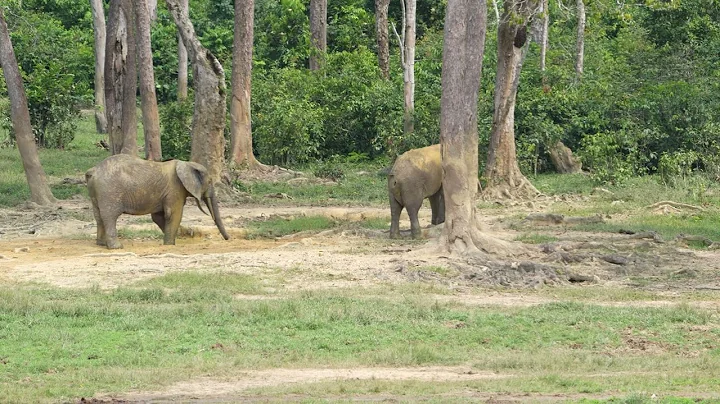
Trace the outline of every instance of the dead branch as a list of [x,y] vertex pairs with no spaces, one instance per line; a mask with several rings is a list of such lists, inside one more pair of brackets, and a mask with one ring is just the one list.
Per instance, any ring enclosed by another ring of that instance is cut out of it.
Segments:
[[705,209],[701,207],[693,205],[682,203],[671,201],[661,201],[648,206],[647,205],[646,209],[653,209],[651,210],[663,208],[668,206],[677,209],[689,209],[703,212]]

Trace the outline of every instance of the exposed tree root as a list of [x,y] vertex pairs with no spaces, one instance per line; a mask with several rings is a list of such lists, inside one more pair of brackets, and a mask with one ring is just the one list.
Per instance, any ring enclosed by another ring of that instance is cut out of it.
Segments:
[[646,209],[657,210],[663,210],[668,208],[681,209],[687,209],[694,210],[702,212],[706,210],[701,207],[693,205],[671,201],[661,201],[648,206],[647,205]]
[[508,199],[512,200],[517,199],[533,199],[541,195],[541,193],[522,174],[516,176],[514,181],[505,180],[492,184],[490,184],[481,192],[480,197],[485,200],[489,200]]

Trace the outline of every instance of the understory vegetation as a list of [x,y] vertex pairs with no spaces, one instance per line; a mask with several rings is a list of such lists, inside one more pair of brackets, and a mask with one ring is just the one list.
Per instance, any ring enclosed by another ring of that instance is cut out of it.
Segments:
[[[686,177],[698,171],[715,178],[720,172],[719,75],[720,15],[712,0],[625,3],[603,0],[588,4],[583,78],[579,79],[573,70],[576,22],[573,8],[550,1],[550,30],[546,72],[540,72],[538,44],[532,43],[522,71],[515,118],[519,163],[526,176],[552,171],[546,147],[562,140],[581,158],[584,168],[596,183],[619,184],[634,176],[657,173],[665,178]],[[373,3],[363,0],[344,0],[328,4],[328,54],[324,70],[313,73],[306,68],[310,52],[307,4],[297,0],[264,0],[256,2],[252,102],[253,139],[256,154],[263,163],[292,166],[348,156],[372,159],[380,157],[392,158],[405,150],[438,141],[442,33],[445,1],[432,1],[419,7],[414,122],[413,134],[402,133],[403,106],[402,75],[397,42],[392,34],[390,80],[381,79],[377,65]],[[27,90],[36,137],[41,146],[65,148],[72,144],[78,109],[92,107],[93,33],[89,2],[30,0],[8,4],[10,31]],[[162,111],[164,158],[187,158],[189,151],[189,123],[191,107],[176,104],[177,35],[174,25],[162,1],[151,33],[158,98]],[[191,0],[191,17],[202,43],[218,57],[230,78],[234,10],[230,1]],[[489,12],[479,109],[480,163],[483,168],[491,122],[497,50],[495,16]],[[401,22],[401,7],[393,2],[390,6],[390,21]],[[0,79],[0,109],[8,111],[8,103],[3,98],[5,87]],[[0,126],[9,129],[7,115]]]

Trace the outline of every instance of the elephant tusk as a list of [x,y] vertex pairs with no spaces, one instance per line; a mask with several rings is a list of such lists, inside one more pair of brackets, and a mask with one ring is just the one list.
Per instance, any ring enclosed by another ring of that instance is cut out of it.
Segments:
[[195,198],[194,198],[196,202],[199,209],[206,215],[208,215],[208,214],[203,208],[201,204],[199,199]]

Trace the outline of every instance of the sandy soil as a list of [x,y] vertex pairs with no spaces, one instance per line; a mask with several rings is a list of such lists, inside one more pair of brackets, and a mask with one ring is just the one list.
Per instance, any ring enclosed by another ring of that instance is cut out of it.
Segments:
[[[228,271],[269,278],[281,277],[283,291],[318,289],[371,287],[378,284],[416,282],[439,283],[448,287],[452,293],[434,296],[437,300],[472,305],[528,306],[547,303],[557,299],[530,294],[503,292],[501,287],[516,289],[558,284],[580,287],[639,287],[664,292],[668,299],[629,303],[657,307],[676,304],[678,294],[695,290],[720,291],[720,251],[692,251],[680,245],[621,235],[572,232],[562,225],[527,223],[513,218],[542,209],[545,205],[528,204],[482,212],[483,229],[508,242],[527,232],[550,234],[559,241],[543,245],[518,245],[518,255],[485,260],[461,259],[438,254],[429,244],[388,240],[386,231],[363,231],[349,225],[318,234],[301,234],[286,238],[249,240],[243,238],[245,222],[277,216],[323,215],[350,223],[373,217],[389,217],[389,209],[356,207],[224,207],[222,217],[232,237],[228,242],[222,239],[208,216],[203,215],[196,207],[187,205],[183,221],[183,236],[177,239],[177,246],[165,246],[158,239],[124,239],[124,250],[110,251],[94,244],[95,226],[87,200],[63,201],[59,209],[0,210],[0,284],[8,285],[21,282],[44,283],[59,287],[97,287],[110,289],[176,271]],[[417,368],[287,369],[275,369],[243,373],[230,380],[190,380],[156,392],[134,392],[122,397],[96,397],[96,400],[221,402],[243,400],[243,393],[246,389],[288,383],[305,383],[349,379],[427,380],[456,381],[514,377],[489,373],[475,373],[465,367],[423,367]],[[469,392],[468,399],[491,401],[553,401],[573,398],[554,396],[484,396]],[[147,217],[126,216],[121,217],[119,228],[140,230],[155,228]],[[720,298],[691,303],[704,308],[720,310]],[[429,228],[430,211],[426,208],[421,211],[421,223],[431,235],[438,228]],[[274,298],[271,294],[259,296],[237,296],[241,298]],[[443,274],[427,269],[435,267],[450,269]],[[373,401],[394,398],[379,396],[367,398]],[[404,216],[401,228],[407,228],[410,224]],[[608,305],[629,304],[622,302],[599,302]],[[478,294],[478,287],[493,287]],[[590,395],[576,398],[604,398]]]

